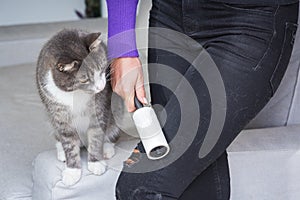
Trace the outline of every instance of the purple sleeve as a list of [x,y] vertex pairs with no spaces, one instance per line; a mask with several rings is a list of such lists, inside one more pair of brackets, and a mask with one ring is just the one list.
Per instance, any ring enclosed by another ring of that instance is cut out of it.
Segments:
[[107,0],[108,18],[108,56],[111,60],[112,58],[125,57],[139,57],[138,52],[136,46],[135,25],[136,17],[136,12],[138,0]]

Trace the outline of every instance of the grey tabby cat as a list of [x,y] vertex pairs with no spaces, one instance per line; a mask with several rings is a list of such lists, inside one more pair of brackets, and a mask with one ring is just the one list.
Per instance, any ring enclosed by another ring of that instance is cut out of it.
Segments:
[[104,159],[109,159],[115,154],[114,145],[119,135],[120,131],[115,122],[111,110],[111,100],[112,90],[110,84],[106,84],[108,68],[106,49],[105,45],[100,40],[100,33],[89,33],[78,30],[70,30],[64,29],[53,37],[45,44],[40,53],[38,60],[36,74],[37,84],[39,93],[49,115],[52,124],[56,132],[55,137],[57,141],[57,154],[59,161],[66,161],[66,167],[62,174],[62,180],[65,185],[72,185],[79,181],[81,174],[80,147],[86,141],[88,148],[88,170],[97,175],[100,175],[106,171],[106,165]]

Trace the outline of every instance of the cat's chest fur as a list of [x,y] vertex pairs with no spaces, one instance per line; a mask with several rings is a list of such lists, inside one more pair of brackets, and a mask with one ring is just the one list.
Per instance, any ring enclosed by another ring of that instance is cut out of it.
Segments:
[[54,81],[50,70],[46,77],[46,83],[45,90],[50,94],[52,101],[53,101],[63,106],[67,110],[69,121],[71,126],[76,129],[79,134],[86,132],[89,126],[91,118],[93,114],[94,109],[94,95],[85,92],[80,90],[68,92],[64,91],[57,87]]

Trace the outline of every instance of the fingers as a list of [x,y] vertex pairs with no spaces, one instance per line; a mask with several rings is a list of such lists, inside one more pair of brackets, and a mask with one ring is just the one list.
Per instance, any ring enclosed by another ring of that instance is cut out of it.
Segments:
[[127,108],[128,112],[134,112],[136,109],[134,103],[134,91],[132,92],[127,96],[126,95],[125,104]]
[[128,112],[133,112],[137,109],[136,108],[134,104],[134,97],[136,96],[141,103],[144,104],[148,104],[146,97],[146,94],[144,86],[143,77],[142,73],[141,72],[138,76],[137,80],[135,84],[135,86],[130,92],[126,92],[124,93],[125,99],[125,103],[128,110]]
[[138,99],[142,104],[148,104],[148,102],[146,98],[146,94],[144,85],[144,81],[143,76],[139,76],[137,80],[136,86],[135,88],[135,92]]
[[123,77],[123,78],[116,81],[112,84],[113,91],[121,97],[123,98],[125,105],[128,111],[128,112],[132,112],[136,109],[134,105],[135,87],[135,82],[130,81],[130,79],[126,78],[126,76]]
[[147,105],[146,94],[145,96],[144,82],[142,68],[140,60],[137,58],[119,58],[115,59],[111,65],[112,71],[112,78],[111,83],[113,91],[123,98],[124,101],[127,108],[128,112],[132,112],[136,110],[134,103],[134,96],[136,95],[140,102]]

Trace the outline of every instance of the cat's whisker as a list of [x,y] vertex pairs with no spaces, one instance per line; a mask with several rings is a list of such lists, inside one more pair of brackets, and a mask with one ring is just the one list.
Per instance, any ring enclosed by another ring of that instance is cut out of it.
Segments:
[[115,72],[113,71],[109,71],[111,72],[107,73],[107,75],[111,75]]
[[115,80],[111,78],[110,79],[106,79],[107,82],[108,80],[108,82],[112,80]]
[[105,78],[111,78],[112,76],[113,75],[109,75],[105,76]]
[[110,71],[110,72],[106,74],[106,76],[110,76],[115,73],[113,72],[115,71]]

